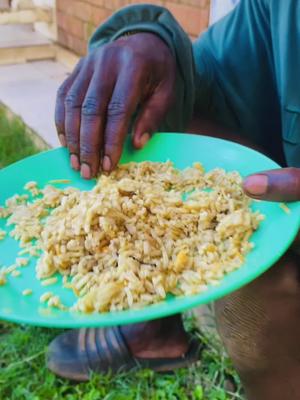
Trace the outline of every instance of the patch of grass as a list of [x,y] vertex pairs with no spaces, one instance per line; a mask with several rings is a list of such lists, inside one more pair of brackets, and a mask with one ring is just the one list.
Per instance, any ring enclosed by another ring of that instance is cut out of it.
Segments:
[[6,116],[5,110],[0,108],[0,168],[17,161],[25,157],[35,154],[39,151],[37,147],[25,133],[26,132],[26,128],[24,124],[20,119],[12,117],[11,119]]
[[[48,343],[62,331],[50,329],[35,328],[27,326],[20,326],[0,321],[0,400],[190,400],[243,400],[239,379],[223,349],[216,335],[198,331],[195,327],[194,319],[186,318],[186,328],[194,334],[205,346],[200,360],[195,366],[177,371],[173,374],[158,374],[148,370],[135,371],[124,374],[110,375],[94,375],[90,382],[77,384],[58,378],[45,368],[45,359]],[[16,119],[7,119],[0,109],[0,168],[24,157],[38,152],[38,148],[25,135],[25,126]],[[228,390],[228,382],[234,382],[234,393]]]
[[173,374],[158,374],[148,370],[142,370],[114,375],[94,375],[90,382],[77,384],[57,378],[45,368],[45,356],[48,343],[60,332],[53,330],[12,325],[3,322],[0,326],[0,398],[12,400],[63,400],[149,400],[238,400],[242,399],[238,388],[234,393],[227,392],[225,388],[225,382],[229,379],[235,382],[239,388],[239,381],[217,338],[213,336],[196,332],[197,337],[204,343],[206,347],[198,364],[178,371]]

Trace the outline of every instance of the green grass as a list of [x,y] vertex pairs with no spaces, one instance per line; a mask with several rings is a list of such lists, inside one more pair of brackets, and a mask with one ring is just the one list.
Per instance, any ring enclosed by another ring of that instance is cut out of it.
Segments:
[[158,374],[148,370],[143,370],[117,375],[94,375],[89,383],[76,384],[57,378],[45,368],[45,357],[47,345],[59,332],[54,330],[12,325],[3,322],[0,326],[0,398],[14,400],[42,400],[46,399],[87,400],[174,400],[217,400],[242,399],[238,390],[234,393],[228,393],[224,388],[226,380],[231,379],[239,386],[238,378],[216,337],[195,332],[195,335],[206,345],[198,364],[187,369],[182,369],[173,374]]
[[[189,317],[185,317],[186,329],[192,332],[205,346],[201,359],[196,365],[178,371],[173,374],[158,374],[148,370],[133,371],[125,374],[109,375],[94,375],[90,382],[77,384],[57,378],[45,368],[45,357],[48,343],[60,332],[56,330],[37,328],[26,326],[20,326],[0,321],[0,400],[7,400],[173,400],[243,400],[239,379],[223,349],[216,335],[195,329],[195,321]],[[0,112],[0,168],[10,163],[37,152],[37,148],[25,135],[25,127],[18,119],[6,119],[4,112]],[[229,381],[234,382],[234,393],[229,392],[225,389]]]
[[37,148],[27,135],[25,135],[26,128],[24,124],[20,119],[16,118],[6,118],[5,110],[0,108],[0,168],[17,161],[23,158],[34,154],[38,152]]

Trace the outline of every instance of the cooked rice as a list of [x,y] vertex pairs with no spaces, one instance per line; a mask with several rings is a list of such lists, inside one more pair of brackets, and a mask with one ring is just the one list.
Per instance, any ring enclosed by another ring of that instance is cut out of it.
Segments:
[[38,186],[37,182],[33,181],[29,181],[24,187],[25,191],[26,190],[34,197],[35,197],[42,193],[38,187]]
[[3,272],[6,274],[10,274],[14,272],[18,267],[18,265],[17,264],[13,264],[9,266],[3,269],[5,270]]
[[0,286],[1,286],[5,285],[7,281],[6,278],[5,273],[2,271],[0,271]]
[[[206,173],[199,163],[180,172],[169,162],[164,163],[144,162],[121,165],[109,176],[102,175],[93,190],[83,191],[73,188],[59,189],[49,185],[38,192],[43,195],[29,202],[17,195],[8,200],[5,208],[0,209],[2,216],[9,217],[8,224],[14,226],[11,236],[20,241],[21,246],[36,254],[42,253],[37,265],[37,279],[47,279],[59,272],[65,277],[71,276],[71,287],[79,298],[73,309],[85,312],[117,310],[140,307],[163,300],[169,292],[175,295],[190,295],[206,290],[209,284],[217,284],[225,274],[241,267],[246,254],[253,246],[249,240],[253,231],[257,229],[262,217],[258,212],[254,212],[249,208],[251,200],[245,195],[241,187],[241,176],[235,172],[228,173],[218,168]],[[44,294],[41,299],[52,306],[61,307],[60,299],[55,296]],[[31,191],[38,190],[36,184],[32,183],[26,187]],[[32,241],[36,239],[36,243],[32,249]],[[67,285],[67,278],[62,282]]]
[[43,286],[49,286],[54,284],[57,283],[58,279],[57,277],[52,277],[54,278],[49,278],[42,281],[41,284]]
[[291,209],[284,203],[280,203],[279,205],[282,210],[287,214],[290,214],[291,213]]
[[32,289],[26,289],[22,291],[22,295],[24,296],[28,296],[32,294],[33,293]]
[[0,241],[4,239],[6,235],[6,231],[0,229]]
[[16,258],[16,264],[17,266],[24,267],[28,265],[29,261],[29,259],[28,258],[18,257],[20,258]]
[[60,297],[58,296],[52,296],[48,301],[48,306],[51,307],[59,308],[63,308],[62,304],[61,303]]
[[50,180],[48,183],[52,185],[53,184],[67,184],[71,183],[71,180],[67,179],[57,179],[55,180]]
[[53,293],[51,292],[46,292],[42,295],[41,295],[40,299],[40,303],[44,303],[48,301],[52,296],[53,298]]

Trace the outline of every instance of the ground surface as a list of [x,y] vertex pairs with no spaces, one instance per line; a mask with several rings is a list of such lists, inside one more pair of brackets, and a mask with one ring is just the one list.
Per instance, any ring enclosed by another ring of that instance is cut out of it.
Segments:
[[17,115],[51,147],[57,147],[59,143],[55,130],[54,119],[55,102],[57,89],[66,78],[68,74],[68,69],[58,62],[49,60],[50,61],[38,61],[21,64],[11,65],[0,65],[0,103],[2,103]]
[[[149,370],[135,371],[127,374],[94,376],[89,383],[75,384],[57,378],[45,368],[45,356],[48,344],[60,331],[14,325],[0,321],[0,400],[7,400],[173,400],[243,400],[238,378],[218,339],[213,331],[204,330],[200,332],[194,318],[185,316],[186,326],[204,345],[201,360],[195,365],[187,369],[183,369],[171,375],[165,374],[156,374]],[[0,111],[0,168],[20,159],[39,151],[35,146],[25,135],[25,127],[19,120],[8,120]]]

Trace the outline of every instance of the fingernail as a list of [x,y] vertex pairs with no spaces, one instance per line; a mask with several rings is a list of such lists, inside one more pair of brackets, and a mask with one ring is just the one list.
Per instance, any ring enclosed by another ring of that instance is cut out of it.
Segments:
[[110,157],[106,155],[107,156],[104,156],[103,160],[102,167],[104,171],[109,172],[111,169],[112,164],[111,161]]
[[140,143],[141,147],[144,147],[147,142],[148,142],[150,138],[150,134],[149,133],[145,133],[141,136]]
[[266,194],[268,187],[268,176],[266,175],[253,175],[246,178],[243,185],[245,191],[251,195],[258,196]]
[[70,160],[72,168],[78,171],[80,170],[80,165],[78,156],[74,154],[71,154]]
[[63,147],[67,147],[65,146],[67,145],[65,136],[62,134],[60,134],[59,137],[60,142]]
[[85,179],[90,179],[91,177],[91,170],[89,165],[84,163],[81,166],[81,176]]

